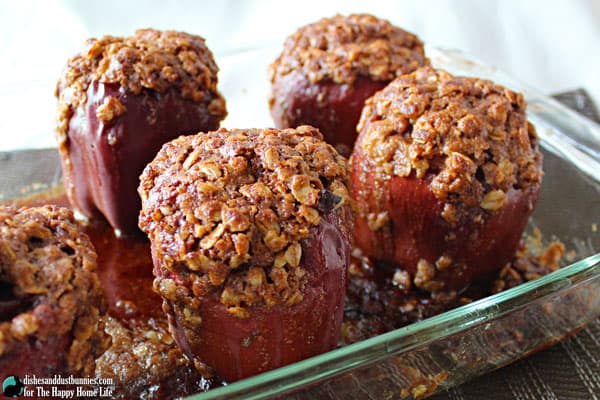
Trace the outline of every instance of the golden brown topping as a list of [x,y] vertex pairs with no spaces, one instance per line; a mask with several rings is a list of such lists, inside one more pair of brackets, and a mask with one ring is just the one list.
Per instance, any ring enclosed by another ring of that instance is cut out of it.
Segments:
[[368,225],[371,230],[376,231],[382,228],[388,224],[389,220],[389,216],[387,212],[388,211],[384,211],[379,213],[369,213],[367,216]]
[[412,283],[410,273],[406,272],[408,271],[398,269],[394,273],[392,280],[393,284],[401,289],[405,290],[409,290],[411,287]]
[[491,293],[494,294],[540,277],[557,270],[565,264],[566,249],[563,243],[557,240],[547,243],[542,242],[541,232],[536,229],[533,235],[527,237],[520,244],[514,259],[500,270],[496,278],[491,285]]
[[[226,114],[224,99],[217,89],[217,68],[211,52],[206,46],[202,37],[174,31],[161,31],[150,29],[136,30],[133,36],[125,38],[105,36],[100,39],[91,38],[87,41],[85,50],[70,59],[58,83],[55,94],[59,99],[58,131],[59,141],[66,140],[69,119],[75,108],[87,101],[87,91],[92,82],[97,82],[118,84],[129,93],[139,94],[144,90],[153,90],[163,93],[172,88],[180,92],[183,98],[196,102],[206,102],[210,113],[222,119]],[[121,115],[126,111],[120,102],[108,98],[98,109],[98,118],[104,121],[109,121]]]
[[417,264],[417,271],[414,280],[415,286],[420,288],[424,288],[426,284],[432,281],[436,274],[436,271],[433,265],[421,258]]
[[166,318],[156,319],[151,318],[146,321],[129,325],[110,317],[106,321],[106,330],[113,340],[110,347],[96,362],[95,376],[112,379],[115,389],[114,393],[121,399],[146,398],[177,398],[198,392],[201,383],[210,384],[194,368],[193,363],[183,353],[170,334]]
[[480,205],[484,209],[490,211],[495,211],[501,208],[504,204],[506,200],[506,194],[501,190],[494,190],[487,193],[484,197]]
[[449,256],[443,255],[437,259],[435,264],[436,268],[438,271],[442,271],[446,269],[452,265],[452,260]]
[[325,18],[300,29],[286,40],[284,50],[270,67],[270,79],[273,84],[276,75],[285,75],[300,68],[313,83],[328,79],[338,83],[353,83],[360,75],[379,81],[389,81],[400,75],[413,71],[420,66],[429,64],[424,55],[423,44],[416,36],[392,25],[388,21],[366,14],[356,14],[347,16],[337,15],[331,18]]
[[[423,67],[410,74],[400,77],[367,101],[358,126],[361,136],[358,142],[374,167],[363,171],[376,171],[375,176],[385,181],[392,176],[427,178],[434,196],[446,203],[442,215],[449,223],[456,224],[471,210],[477,214],[498,210],[503,206],[506,194],[511,188],[525,190],[539,185],[542,177],[541,160],[535,128],[527,122],[525,111],[526,105],[521,95],[490,81],[465,77],[456,77],[444,71]],[[359,211],[366,216],[370,216],[366,203],[358,201]],[[366,175],[360,179],[373,179]]]
[[23,340],[42,343],[64,336],[71,340],[65,358],[70,372],[85,375],[93,374],[94,360],[108,347],[109,341],[103,330],[105,306],[102,289],[94,271],[96,266],[96,254],[87,236],[81,232],[74,221],[72,212],[64,208],[50,206],[18,209],[0,206],[0,281],[11,288],[2,287],[8,297],[8,290],[22,304],[31,304],[29,308],[0,324],[0,356],[22,345]]
[[324,141],[318,130],[306,125],[296,129],[276,130],[225,130],[183,137],[166,144],[142,174],[139,192],[143,203],[139,227],[149,235],[156,257],[164,268],[178,277],[158,274],[155,286],[164,297],[174,299],[187,295],[175,282],[183,280],[197,298],[213,289],[219,290],[222,303],[235,315],[242,317],[249,316],[244,307],[263,303],[269,306],[276,304],[292,305],[301,301],[305,272],[301,266],[302,250],[301,241],[307,237],[311,228],[319,225],[321,213],[330,211],[348,201],[346,160]]
[[96,114],[98,119],[106,122],[118,117],[126,112],[126,108],[118,98],[110,96],[105,97],[103,102],[96,110]]

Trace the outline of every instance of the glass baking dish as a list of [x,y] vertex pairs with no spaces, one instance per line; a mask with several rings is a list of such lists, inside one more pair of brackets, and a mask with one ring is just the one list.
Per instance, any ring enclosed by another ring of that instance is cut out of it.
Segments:
[[[418,398],[446,389],[513,362],[575,333],[600,315],[600,206],[600,127],[494,68],[468,58],[456,51],[428,48],[428,54],[434,64],[456,74],[485,77],[524,93],[529,104],[528,116],[536,126],[543,145],[545,177],[539,202],[528,227],[529,233],[538,228],[546,239],[558,239],[576,253],[571,264],[549,275],[414,324],[272,371],[194,396],[189,399],[224,399],[231,398],[260,399],[283,395],[292,399]],[[263,127],[272,125],[266,101],[268,93],[267,66],[280,49],[269,47],[216,56],[221,69],[221,89],[228,100],[229,117],[223,124],[228,127]],[[57,153],[53,149],[0,153],[0,201],[52,187],[61,181]]]

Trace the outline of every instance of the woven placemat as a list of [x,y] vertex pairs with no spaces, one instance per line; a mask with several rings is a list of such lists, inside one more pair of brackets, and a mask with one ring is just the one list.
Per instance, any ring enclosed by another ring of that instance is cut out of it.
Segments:
[[[535,355],[499,370],[466,383],[462,385],[431,397],[436,400],[448,399],[455,400],[527,400],[552,399],[567,400],[600,399],[600,319],[597,319],[586,328],[573,337]],[[600,124],[600,118],[597,110],[591,99],[583,89],[557,94],[553,96],[562,103]]]

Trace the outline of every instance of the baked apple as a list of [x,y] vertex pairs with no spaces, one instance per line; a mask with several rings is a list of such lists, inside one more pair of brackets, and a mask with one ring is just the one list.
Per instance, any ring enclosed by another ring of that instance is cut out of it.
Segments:
[[155,288],[164,299],[163,308],[168,315],[171,331],[176,341],[204,375],[212,370],[227,381],[233,381],[291,363],[335,348],[339,339],[351,247],[352,215],[346,184],[347,166],[345,159],[326,143],[317,129],[302,125],[296,129],[274,130],[221,130],[179,138],[165,145],[143,172],[139,191],[142,201],[140,227],[150,238],[154,266]]
[[272,89],[270,100],[271,113],[277,128],[291,128],[305,124],[319,128],[327,141],[347,155],[351,152],[356,136],[356,126],[366,99],[385,86],[397,76],[413,71],[420,66],[428,64],[421,41],[414,35],[394,26],[387,21],[367,14],[356,14],[347,16],[337,15],[331,18],[325,18],[301,28],[286,40],[283,51],[270,67],[269,72]]
[[95,272],[96,254],[87,236],[81,232],[69,210],[52,206],[17,209],[0,205],[0,380],[12,375],[23,378],[26,374],[49,378],[55,374],[72,374],[76,376],[93,376],[96,358],[102,354],[111,341],[104,331],[104,318],[106,307],[101,286]]
[[409,272],[416,286],[427,291],[452,290],[459,291],[467,287],[475,278],[503,267],[515,253],[521,236],[538,197],[542,178],[542,159],[535,130],[526,117],[526,105],[521,95],[487,80],[454,76],[444,71],[424,67],[398,78],[366,102],[358,128],[360,133],[352,157],[352,195],[357,205],[355,241],[367,256]]
[[86,50],[70,59],[57,85],[58,109],[57,134],[66,190],[71,203],[76,210],[88,218],[104,216],[118,235],[138,232],[137,219],[141,205],[136,189],[139,183],[139,175],[156,154],[163,144],[185,133],[216,129],[226,113],[224,100],[217,89],[217,68],[212,54],[201,37],[180,32],[146,29],[136,31],[135,36],[124,38],[107,36],[88,40]]

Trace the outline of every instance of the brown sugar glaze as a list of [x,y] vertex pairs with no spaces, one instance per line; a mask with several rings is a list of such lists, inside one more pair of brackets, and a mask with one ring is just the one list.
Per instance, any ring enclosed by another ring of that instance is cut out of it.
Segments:
[[[564,246],[556,241],[543,247],[539,237],[530,238],[526,245],[524,240],[513,260],[500,271],[481,280],[459,295],[455,292],[431,294],[403,284],[402,273],[395,273],[385,265],[379,265],[376,269],[373,262],[356,254],[349,270],[349,284],[344,312],[341,345],[347,345],[412,323],[509,288],[556,270],[565,255]],[[109,315],[135,333],[150,325],[154,326],[162,324],[166,328],[166,317],[163,313],[161,297],[152,290],[153,275],[149,241],[141,237],[116,238],[107,222],[99,221],[84,227],[98,253],[98,274],[105,291],[109,307]],[[124,382],[123,393],[115,393],[122,398],[171,398],[208,390],[223,384],[217,377],[209,380],[200,377],[190,364],[183,367],[173,365],[170,372],[148,378],[136,376],[137,370],[126,376],[134,383]],[[17,206],[33,206],[47,204],[70,206],[63,190],[52,189],[27,198],[11,201]]]

